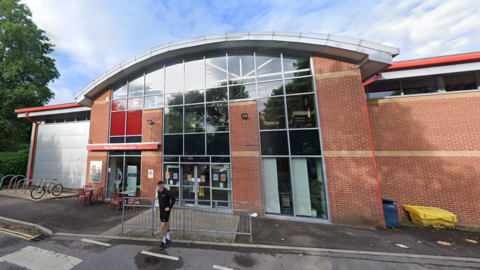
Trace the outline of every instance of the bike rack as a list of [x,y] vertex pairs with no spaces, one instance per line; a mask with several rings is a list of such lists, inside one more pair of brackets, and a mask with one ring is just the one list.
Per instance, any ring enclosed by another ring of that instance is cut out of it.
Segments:
[[[32,183],[33,186],[33,181],[36,179],[23,179],[24,181],[22,188],[22,189],[24,192],[25,195],[28,187],[28,184]],[[19,184],[21,181],[18,183]],[[18,187],[17,188],[18,190]]]
[[17,193],[18,187],[23,180],[24,183],[26,179],[25,176],[21,175],[19,176],[24,178],[20,179],[17,179],[17,182],[14,188],[15,188],[15,193]]
[[8,187],[7,192],[10,190],[10,187],[14,179],[15,181],[15,182],[13,186],[15,188],[17,184],[17,181],[20,180],[16,178],[21,177],[23,177],[24,180],[25,176],[21,175],[17,175],[11,179]]
[[8,177],[15,177],[15,175],[11,174],[9,175],[7,175],[3,177],[0,181],[0,190],[2,190],[4,178],[5,179]]

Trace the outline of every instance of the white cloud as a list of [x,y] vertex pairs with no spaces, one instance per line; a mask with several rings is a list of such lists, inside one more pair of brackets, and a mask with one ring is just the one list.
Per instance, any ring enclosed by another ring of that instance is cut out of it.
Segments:
[[165,1],[145,0],[139,1],[115,0],[73,0],[69,1],[47,0],[24,0],[31,8],[34,20],[40,28],[44,29],[55,45],[55,54],[62,77],[54,83],[52,87],[71,90],[75,93],[102,73],[124,61],[153,47],[169,42],[205,35],[231,32],[266,31],[315,32],[348,36],[385,44],[400,48],[402,53],[395,60],[401,60],[475,51],[480,49],[480,21],[478,17],[480,10],[480,0],[361,0],[330,1],[324,0],[303,2],[299,1],[266,0],[260,1]]

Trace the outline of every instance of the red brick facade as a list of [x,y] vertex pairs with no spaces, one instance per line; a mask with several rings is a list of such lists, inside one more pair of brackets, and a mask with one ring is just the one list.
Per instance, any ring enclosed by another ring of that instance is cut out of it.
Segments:
[[[256,101],[244,101],[238,102],[230,103],[230,132],[231,136],[232,174],[233,179],[232,184],[233,200],[238,201],[247,201],[251,202],[252,212],[263,216],[263,201],[262,184],[259,137],[257,109],[257,105]],[[248,113],[248,119],[246,120],[247,144],[255,146],[245,146],[245,129],[244,121],[241,116],[242,113]]]
[[322,57],[313,56],[316,76],[316,88],[318,100],[318,107],[321,126],[325,159],[331,221],[336,224],[340,224],[371,227],[382,225],[380,208],[372,156],[364,155],[357,156],[358,152],[364,153],[370,150],[371,146],[368,134],[368,127],[361,75],[359,69],[356,65]]
[[[95,97],[92,101],[91,112],[89,144],[101,144],[109,142],[110,111],[110,103],[106,103],[106,99],[111,97],[111,87],[109,87],[100,94]],[[87,161],[87,165],[86,184],[95,187],[106,187],[106,183],[108,168],[108,151],[89,151]],[[102,161],[102,183],[89,183],[89,171],[90,161]]]
[[401,205],[405,204],[438,207],[451,211],[458,216],[460,225],[471,226],[480,226],[480,216],[478,212],[480,205],[478,198],[480,193],[480,117],[480,93],[451,94],[417,97],[406,97],[384,100],[371,100],[368,105],[371,119],[374,142],[382,192],[382,196],[397,201],[401,217],[408,216]]
[[[162,144],[157,151],[142,151],[141,180],[141,197],[155,197],[155,193],[157,182],[162,180]],[[163,109],[158,109],[154,110],[144,110],[143,115],[143,142],[163,142]],[[153,178],[148,178],[148,170],[153,170],[154,174]],[[153,120],[153,125],[148,125],[147,120]]]

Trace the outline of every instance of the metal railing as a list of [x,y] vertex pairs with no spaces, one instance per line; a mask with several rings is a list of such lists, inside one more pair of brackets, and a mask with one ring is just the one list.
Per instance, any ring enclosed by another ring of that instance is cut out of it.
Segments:
[[[182,231],[184,239],[187,232],[211,233],[215,235],[216,240],[219,235],[248,235],[252,243],[251,204],[249,202],[212,200],[177,200],[170,214],[169,223],[169,230],[176,231]],[[124,234],[124,229],[138,229],[151,230],[152,237],[156,230],[161,230],[161,225],[159,209],[155,204],[155,199],[151,198],[135,197],[124,197],[126,201],[122,207],[122,224],[121,233]]]

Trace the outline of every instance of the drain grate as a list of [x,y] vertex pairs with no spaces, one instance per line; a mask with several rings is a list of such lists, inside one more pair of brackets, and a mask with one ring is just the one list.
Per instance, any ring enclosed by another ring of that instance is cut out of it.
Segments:
[[29,240],[33,241],[38,242],[39,242],[46,239],[50,237],[50,235],[42,234],[39,235]]

